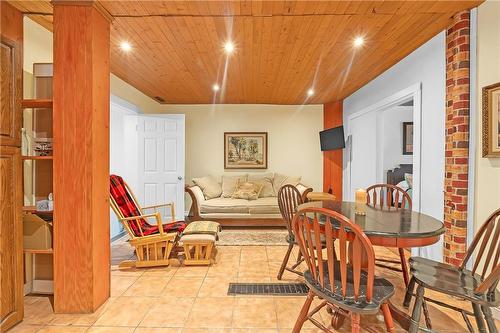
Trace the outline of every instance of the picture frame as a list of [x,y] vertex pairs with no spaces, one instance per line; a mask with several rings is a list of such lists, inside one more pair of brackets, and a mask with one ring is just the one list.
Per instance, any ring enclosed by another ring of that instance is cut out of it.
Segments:
[[224,132],[224,169],[267,169],[268,163],[268,132]]
[[498,83],[483,87],[482,92],[482,156],[487,158],[500,157],[500,82]]
[[402,145],[403,155],[413,155],[413,122],[403,122],[403,132],[402,130],[403,136]]

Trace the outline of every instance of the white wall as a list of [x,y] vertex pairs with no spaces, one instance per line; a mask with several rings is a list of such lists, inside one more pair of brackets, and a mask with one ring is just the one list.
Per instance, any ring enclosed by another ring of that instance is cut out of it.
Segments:
[[24,39],[23,60],[23,67],[24,71],[31,73],[33,72],[33,63],[53,63],[53,54],[52,50],[53,44],[52,33],[27,17],[23,18]]
[[[445,107],[445,35],[443,31],[395,65],[344,100],[344,123],[348,126],[348,117],[354,113],[364,109],[410,86],[420,83],[422,88],[422,133],[421,144],[422,148],[421,159],[421,211],[443,221],[444,157]],[[442,243],[435,243],[433,253],[423,254],[437,260],[442,260]],[[344,161],[348,161],[348,156],[344,156]],[[346,179],[343,184],[349,185]],[[343,193],[347,193],[346,186]]]
[[476,94],[477,98],[476,128],[475,132],[477,145],[476,153],[475,178],[475,196],[474,200],[475,214],[474,224],[476,230],[484,223],[486,219],[492,212],[500,207],[500,158],[483,158],[481,146],[482,138],[482,127],[481,119],[482,105],[481,96],[483,87],[489,85],[500,82],[500,2],[496,1],[487,1],[478,7],[477,14],[477,90]]
[[413,156],[411,155],[403,155],[403,150],[402,146],[403,140],[403,122],[413,122],[413,107],[409,106],[396,106],[383,112],[381,123],[382,146],[380,151],[382,167],[382,181],[387,182],[387,170],[393,169],[401,164],[412,164]]
[[[322,178],[323,158],[320,150],[319,133],[323,128],[323,105],[255,105],[243,104],[239,105],[223,104],[216,105],[162,105],[160,113],[186,114],[186,183],[190,182],[193,177],[208,175],[219,176],[225,172],[233,172],[237,173],[277,172],[292,176],[302,176],[303,183],[317,189],[322,189]],[[268,170],[241,170],[225,171],[223,160],[223,133],[233,131],[251,131],[268,132]]]

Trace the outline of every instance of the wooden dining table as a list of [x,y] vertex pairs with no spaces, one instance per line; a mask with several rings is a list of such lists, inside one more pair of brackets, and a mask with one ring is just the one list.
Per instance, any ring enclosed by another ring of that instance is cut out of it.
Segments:
[[[436,243],[440,240],[440,236],[445,232],[444,224],[435,218],[425,214],[413,211],[391,207],[374,207],[367,205],[364,207],[365,215],[359,215],[355,213],[355,202],[325,201],[316,201],[302,204],[298,206],[298,210],[312,207],[329,209],[337,212],[347,217],[353,222],[361,227],[364,232],[374,246],[382,246],[390,248],[413,248],[427,246]],[[388,302],[394,319],[400,324],[402,328],[408,330],[410,323],[410,316],[390,302]]]

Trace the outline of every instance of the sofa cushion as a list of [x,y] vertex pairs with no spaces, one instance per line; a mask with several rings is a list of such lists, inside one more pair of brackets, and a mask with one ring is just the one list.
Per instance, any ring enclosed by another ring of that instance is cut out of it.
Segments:
[[200,211],[202,213],[249,213],[248,205],[249,201],[242,199],[220,198],[213,198],[215,199],[206,200],[201,204]]
[[262,174],[249,174],[248,177],[248,181],[250,182],[259,183],[263,185],[262,189],[259,195],[259,197],[270,197],[275,196],[274,191],[273,185],[274,173],[264,173]]
[[280,213],[278,204],[278,200],[277,197],[267,197],[263,198],[258,198],[257,200],[253,200],[248,202],[249,213],[252,214],[278,214]]
[[245,182],[247,179],[247,174],[242,174],[244,175],[223,175],[222,178],[222,192],[221,197],[224,198],[230,198],[235,191],[236,191],[236,187],[238,182]]
[[288,176],[277,173],[275,173],[273,183],[273,185],[275,196],[277,196],[279,189],[283,186],[289,184],[296,186],[300,183],[302,177],[298,176]]
[[258,198],[263,186],[263,184],[259,183],[248,182],[244,182],[240,183],[238,180],[236,191],[232,194],[231,198],[236,199],[256,200]]
[[207,176],[199,178],[194,178],[192,179],[194,183],[200,187],[204,195],[205,199],[210,199],[220,197],[222,193],[222,188],[220,184],[218,183],[216,179],[211,176]]

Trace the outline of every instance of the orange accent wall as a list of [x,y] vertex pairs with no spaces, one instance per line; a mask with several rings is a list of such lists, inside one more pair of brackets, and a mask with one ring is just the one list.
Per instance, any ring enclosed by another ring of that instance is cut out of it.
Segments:
[[[334,195],[340,200],[342,199],[342,192],[343,162],[343,151],[341,149],[337,150],[323,152],[323,191],[327,193],[329,189],[332,189]],[[343,100],[324,104],[324,129],[327,129],[339,126],[343,124]]]

